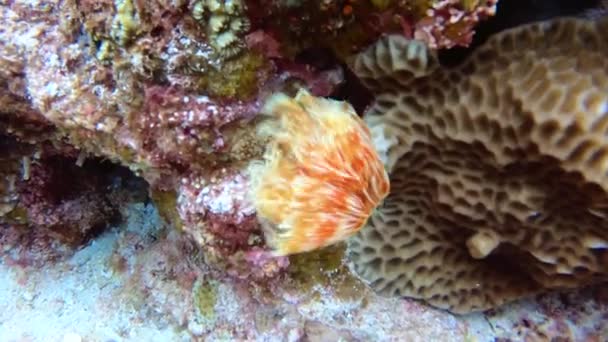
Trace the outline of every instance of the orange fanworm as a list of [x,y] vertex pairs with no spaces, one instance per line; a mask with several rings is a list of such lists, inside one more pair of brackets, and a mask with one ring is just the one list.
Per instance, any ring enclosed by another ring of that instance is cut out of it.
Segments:
[[271,116],[273,124],[264,128],[271,141],[266,151],[264,163],[253,166],[251,175],[253,182],[251,197],[259,217],[264,223],[266,240],[278,256],[309,251],[327,246],[346,239],[363,227],[372,212],[389,193],[389,178],[382,162],[373,145],[369,129],[348,103],[313,96],[301,89],[294,99],[282,94],[276,94],[270,97],[263,109],[263,113]]

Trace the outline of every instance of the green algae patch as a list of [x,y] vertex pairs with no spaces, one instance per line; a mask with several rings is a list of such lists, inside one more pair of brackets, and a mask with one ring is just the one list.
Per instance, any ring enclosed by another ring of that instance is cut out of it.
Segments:
[[197,88],[206,92],[213,97],[241,99],[245,99],[251,97],[257,91],[260,77],[268,67],[262,56],[256,53],[249,52],[242,54],[237,58],[232,60],[224,61],[220,68],[208,67],[202,69],[198,79]]
[[151,190],[150,196],[156,206],[161,217],[168,223],[172,225],[176,228],[181,229],[182,225],[181,220],[179,214],[177,210],[177,193],[174,191],[169,191]]
[[290,264],[288,272],[289,277],[295,286],[300,290],[306,292],[317,292],[319,286],[329,289],[334,292],[336,297],[347,300],[361,297],[361,294],[365,287],[350,271],[343,261],[346,248],[344,243],[308,253],[297,254],[290,256]]
[[10,211],[5,215],[4,219],[8,222],[14,224],[25,224],[28,222],[27,209],[23,207],[19,206],[16,206]]
[[218,283],[215,281],[202,280],[198,279],[193,286],[193,302],[194,306],[201,317],[206,321],[214,321],[215,317],[215,307],[217,300]]

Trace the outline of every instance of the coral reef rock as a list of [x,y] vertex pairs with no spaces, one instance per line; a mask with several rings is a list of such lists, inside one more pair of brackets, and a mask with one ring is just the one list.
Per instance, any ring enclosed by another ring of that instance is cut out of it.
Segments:
[[385,154],[391,181],[391,193],[349,246],[354,270],[381,294],[419,298],[434,306],[459,313],[488,309],[512,300],[553,289],[573,288],[608,280],[608,137],[608,40],[608,20],[562,18],[522,26],[493,36],[460,65],[448,68],[439,65],[434,54],[422,43],[395,35],[385,37],[351,60],[352,69],[376,95],[376,100],[366,113],[366,121],[371,129],[379,151]]

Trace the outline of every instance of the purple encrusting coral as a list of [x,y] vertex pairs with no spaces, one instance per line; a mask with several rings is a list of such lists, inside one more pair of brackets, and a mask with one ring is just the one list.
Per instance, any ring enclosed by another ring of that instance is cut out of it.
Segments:
[[[384,34],[396,32],[416,38],[437,50],[470,44],[476,24],[495,14],[496,1],[312,1],[62,0],[14,0],[0,3],[0,216],[0,305],[15,315],[0,312],[0,339],[61,340],[81,336],[86,340],[182,339],[283,341],[362,340],[462,340],[487,333],[476,330],[476,318],[458,318],[409,300],[381,298],[360,282],[347,268],[343,246],[291,257],[274,257],[268,252],[249,192],[248,166],[262,156],[268,142],[255,132],[264,118],[258,114],[267,97],[275,92],[293,93],[302,86],[316,96],[338,96],[356,101],[361,111],[370,101],[350,90],[360,87],[343,61]],[[584,308],[540,298],[541,315],[523,319],[523,309],[487,314],[490,321],[516,323],[522,334],[494,331],[494,335],[506,338],[566,337],[574,340],[607,335],[604,327],[588,322],[605,319],[605,300],[583,296]],[[35,332],[40,317],[36,310],[64,312],[45,320],[58,324],[42,332]],[[545,326],[544,334],[533,335],[533,325]],[[155,329],[174,328],[157,335]],[[103,332],[89,322],[105,326]]]

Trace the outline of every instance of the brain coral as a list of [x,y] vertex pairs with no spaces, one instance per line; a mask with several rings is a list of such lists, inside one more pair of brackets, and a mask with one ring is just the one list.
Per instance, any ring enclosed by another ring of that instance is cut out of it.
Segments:
[[459,66],[449,68],[439,65],[436,58],[422,43],[399,36],[387,36],[351,60],[352,69],[377,96],[365,115],[377,147],[384,155],[391,180],[391,193],[361,231],[351,240],[349,248],[354,270],[381,294],[421,298],[434,306],[459,313],[488,309],[512,300],[547,290],[577,287],[608,280],[608,55],[608,20],[590,21],[582,19],[562,19],[531,24],[496,34]]

